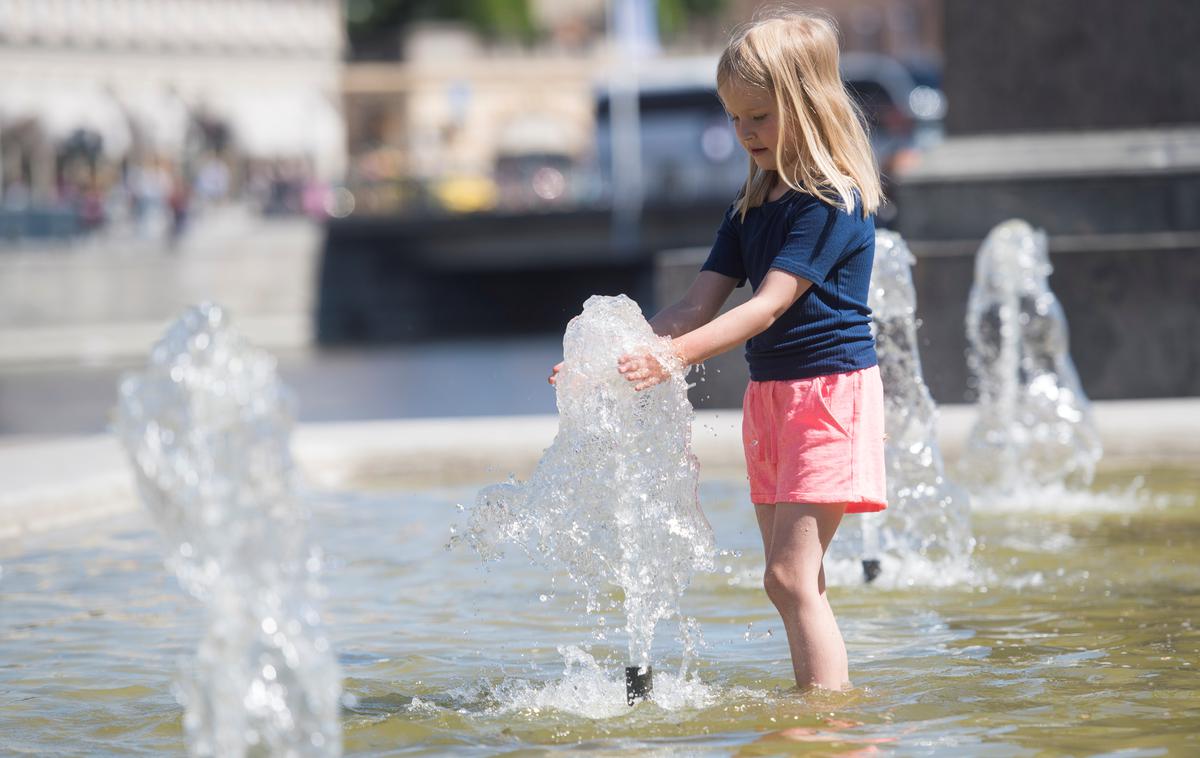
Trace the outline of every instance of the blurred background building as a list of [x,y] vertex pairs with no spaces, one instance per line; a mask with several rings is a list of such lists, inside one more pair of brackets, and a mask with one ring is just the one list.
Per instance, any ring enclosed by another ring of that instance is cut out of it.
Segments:
[[[307,399],[303,419],[551,411],[542,370],[558,353],[562,328],[588,295],[627,293],[652,312],[698,264],[678,257],[679,279],[664,272],[665,251],[704,251],[748,164],[714,91],[715,61],[732,28],[778,3],[753,0],[0,0],[0,433],[102,429],[117,373],[137,360],[181,307],[207,297],[225,303],[250,338],[280,354],[285,377]],[[1200,6],[1190,0],[1057,0],[802,0],[787,5],[827,12],[840,28],[843,79],[863,109],[890,198],[877,222],[902,231],[916,254],[927,379],[940,401],[963,400],[962,317],[974,251],[990,226],[1015,214],[1047,229],[1060,297],[1070,316],[1085,387],[1095,398],[1200,393],[1196,359],[1196,187],[1200,103],[1194,83]],[[424,392],[419,387],[454,387],[464,371],[503,391]],[[1097,291],[1140,316],[1098,310]],[[1141,338],[1156,323],[1158,339]]]
[[[628,293],[650,311],[655,307],[653,258],[660,250],[710,244],[716,220],[744,180],[748,164],[715,91],[716,59],[731,30],[771,4],[714,0],[504,0],[448,1],[352,0],[346,4],[349,51],[345,80],[349,168],[324,236],[316,336],[324,344],[408,340],[481,333],[556,333],[590,294]],[[939,139],[947,102],[941,92],[941,0],[838,0],[791,4],[828,13],[843,31],[843,78],[862,108],[887,183]],[[880,213],[880,223],[894,224],[902,209],[892,203]]]
[[[716,57],[731,28],[752,16],[761,4],[744,0],[0,0],[0,434],[102,430],[118,373],[141,360],[165,323],[187,305],[208,298],[227,305],[243,333],[280,356],[285,377],[305,399],[303,419],[548,411],[554,403],[541,382],[542,367],[557,351],[562,327],[589,294],[627,293],[654,308],[654,257],[659,250],[706,244],[747,167],[713,88]],[[945,103],[940,93],[941,0],[833,0],[796,6],[824,9],[838,21],[846,51],[844,73],[872,122],[876,150],[889,173],[938,140]],[[405,388],[402,376],[433,373],[435,386],[452,386],[463,371],[509,387],[496,396],[458,392],[459,400]],[[460,350],[452,340],[496,339]]]
[[[715,58],[730,29],[767,4],[739,0],[0,0],[0,241],[76,237],[107,227],[130,227],[149,237],[178,235],[209,205],[235,199],[270,213],[359,214],[547,210],[611,203],[614,155],[608,96],[617,78],[640,83],[643,195],[726,196],[739,180],[745,164],[711,87]],[[888,170],[904,165],[911,150],[936,141],[945,104],[940,96],[941,0],[835,0],[793,5],[823,9],[838,22],[846,52],[847,77],[873,123],[876,147]]]
[[[645,195],[727,196],[745,173],[745,158],[736,146],[712,85],[717,55],[730,30],[768,4],[743,0],[662,0],[656,3],[619,0],[428,2],[352,0],[346,5],[351,53],[344,80],[350,161],[348,180],[359,212],[515,210],[610,203],[612,159],[608,95],[617,76],[637,83],[641,93],[641,176]],[[936,140],[945,108],[940,94],[941,0],[838,0],[793,5],[823,9],[839,23],[846,52],[846,77],[873,123],[876,147],[889,169],[902,164],[909,150]],[[639,50],[636,72],[629,67],[627,40],[632,35]]]
[[230,199],[250,200],[270,212],[297,211],[321,200],[311,192],[311,183],[339,181],[344,171],[345,135],[340,92],[345,33],[339,0],[0,0],[0,219],[0,238],[48,237],[78,234],[106,225],[128,223],[148,234],[180,224],[187,212]]

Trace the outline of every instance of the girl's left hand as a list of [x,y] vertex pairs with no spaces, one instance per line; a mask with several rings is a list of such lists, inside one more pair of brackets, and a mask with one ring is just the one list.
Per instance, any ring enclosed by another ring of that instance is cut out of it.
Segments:
[[618,360],[618,371],[629,381],[635,383],[634,390],[639,391],[650,388],[667,380],[671,374],[669,370],[661,364],[661,362],[648,352],[623,355]]

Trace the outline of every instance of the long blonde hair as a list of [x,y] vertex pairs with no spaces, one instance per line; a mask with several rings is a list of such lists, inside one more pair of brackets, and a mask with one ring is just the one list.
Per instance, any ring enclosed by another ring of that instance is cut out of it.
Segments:
[[[762,170],[750,157],[748,177],[738,197],[737,206],[742,218],[750,208],[763,204],[773,184],[775,173],[790,188],[808,193],[848,211],[876,212],[883,199],[879,174],[865,129],[862,114],[849,96],[840,76],[837,35],[833,22],[821,16],[795,11],[780,11],[737,29],[721,56],[717,68],[718,91],[734,82],[773,94],[780,120],[776,171]],[[855,191],[862,203],[855,203]]]

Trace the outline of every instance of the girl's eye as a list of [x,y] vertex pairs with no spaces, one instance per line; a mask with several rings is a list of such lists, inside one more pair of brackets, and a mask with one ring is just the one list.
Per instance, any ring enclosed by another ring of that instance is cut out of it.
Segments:
[[763,115],[757,115],[753,117],[753,121],[760,122],[766,119],[767,115],[765,114],[761,114]]

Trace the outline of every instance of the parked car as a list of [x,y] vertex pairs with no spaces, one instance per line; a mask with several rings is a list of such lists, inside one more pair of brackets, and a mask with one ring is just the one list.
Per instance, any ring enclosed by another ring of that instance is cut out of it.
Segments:
[[[649,202],[682,204],[714,197],[730,197],[747,176],[747,155],[740,148],[714,86],[709,83],[644,83],[638,97],[643,195]],[[598,96],[596,110],[596,151],[602,184],[608,191],[612,191],[612,158],[614,137],[612,120],[613,102],[606,91]]]
[[[643,196],[655,200],[669,199],[684,203],[704,197],[732,195],[747,176],[747,158],[737,141],[712,81],[717,62],[706,59],[675,67],[676,74],[642,83],[638,98]],[[940,91],[928,85],[919,85],[906,67],[888,55],[849,53],[842,56],[842,75],[848,90],[861,108],[868,126],[870,141],[882,174],[886,195],[895,176],[916,159],[916,149],[936,139],[945,107]],[[612,192],[612,101],[606,90],[596,97],[597,169],[607,190]],[[879,212],[880,224],[892,223],[898,210],[890,204]]]

